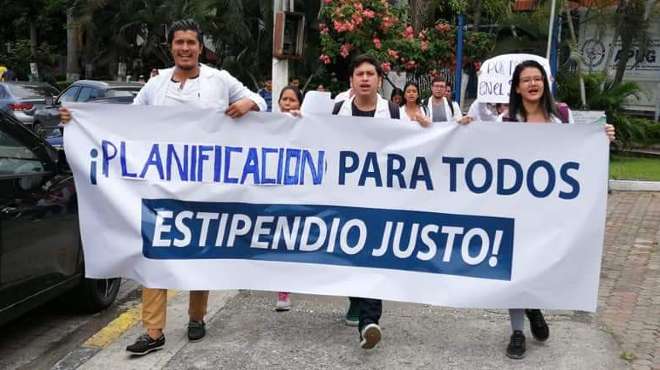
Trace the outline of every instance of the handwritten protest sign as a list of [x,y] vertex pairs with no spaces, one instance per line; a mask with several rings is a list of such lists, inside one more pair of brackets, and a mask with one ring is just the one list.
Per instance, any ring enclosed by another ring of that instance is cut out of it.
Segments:
[[550,67],[547,59],[533,54],[504,54],[487,60],[482,64],[478,76],[478,90],[477,101],[484,103],[508,103],[513,73],[517,65],[526,60],[533,60],[539,62],[544,68],[547,74],[551,79]]

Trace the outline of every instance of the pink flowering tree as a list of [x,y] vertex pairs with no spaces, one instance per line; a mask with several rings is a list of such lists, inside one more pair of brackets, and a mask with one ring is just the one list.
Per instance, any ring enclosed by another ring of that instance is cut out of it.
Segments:
[[[417,73],[435,73],[442,68],[453,68],[455,64],[455,27],[443,21],[439,21],[432,27],[420,30],[416,30],[405,21],[406,8],[391,6],[387,0],[323,0],[324,5],[321,11],[319,25],[321,44],[321,54],[318,60],[327,65],[346,64],[354,54],[369,53],[382,62],[382,66],[385,71],[393,70]],[[465,60],[470,63],[478,61],[486,55],[492,46],[493,40],[485,34],[477,32],[469,32],[465,38]]]

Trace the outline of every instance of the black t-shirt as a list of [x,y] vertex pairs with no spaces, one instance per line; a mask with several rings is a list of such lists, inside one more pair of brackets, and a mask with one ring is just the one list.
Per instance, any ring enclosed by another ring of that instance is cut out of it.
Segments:
[[372,117],[374,117],[376,112],[376,109],[369,111],[363,111],[358,108],[354,102],[352,104],[352,116]]

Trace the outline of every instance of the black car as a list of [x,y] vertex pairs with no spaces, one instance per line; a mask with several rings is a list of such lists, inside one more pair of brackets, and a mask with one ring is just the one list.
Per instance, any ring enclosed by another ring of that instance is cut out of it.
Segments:
[[116,298],[120,285],[120,279],[85,279],[84,274],[84,259],[79,230],[76,194],[73,177],[64,158],[63,151],[57,151],[8,113],[0,112],[0,325],[9,321],[43,303],[63,294],[70,294],[66,303],[75,304],[84,311],[97,312],[111,305]]
[[144,83],[132,82],[104,81],[84,80],[80,80],[75,82],[65,89],[53,102],[35,112],[34,117],[33,130],[40,136],[47,136],[60,124],[58,109],[62,102],[90,102],[100,99],[113,98],[118,98],[131,99],[136,96],[139,91],[142,87]]

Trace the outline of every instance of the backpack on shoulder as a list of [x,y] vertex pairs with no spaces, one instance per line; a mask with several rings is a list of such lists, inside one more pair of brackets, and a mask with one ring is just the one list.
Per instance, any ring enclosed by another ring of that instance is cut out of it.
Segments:
[[[395,119],[400,119],[400,114],[399,107],[395,104],[391,102],[388,102],[388,107],[390,115],[390,118]],[[333,109],[332,113],[333,115],[337,115],[341,109],[345,101],[343,100],[341,101],[336,103]]]

